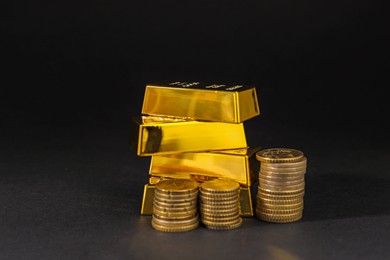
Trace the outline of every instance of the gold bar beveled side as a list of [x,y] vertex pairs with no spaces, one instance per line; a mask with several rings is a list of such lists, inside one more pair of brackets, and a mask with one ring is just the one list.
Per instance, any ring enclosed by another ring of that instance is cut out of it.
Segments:
[[154,198],[155,186],[153,185],[147,184],[144,186],[144,190],[141,208],[141,215],[151,215],[153,212],[153,202]]
[[219,122],[240,123],[260,114],[256,89],[254,86],[242,85],[209,84],[198,82],[173,82],[164,84],[147,84],[145,91],[142,109],[142,114],[161,116],[170,116],[186,118],[192,120],[199,120]]
[[245,187],[240,187],[240,212],[242,217],[252,217],[254,214],[253,208],[252,197],[251,186],[243,186]]
[[[247,187],[243,186],[245,187],[240,187],[240,215],[243,217],[252,217],[253,215],[253,207],[251,193],[251,187]],[[150,184],[146,184],[144,187],[144,192],[142,204],[141,209],[141,215],[152,215],[153,213],[153,202],[155,189],[155,185]]]
[[151,122],[145,117],[134,121],[138,124],[138,135],[137,156],[146,156],[166,154],[186,152],[197,152],[228,149],[247,148],[245,132],[243,123],[235,124],[230,123],[212,122],[187,121],[179,122]]
[[149,172],[149,175],[170,178],[174,178],[193,179],[193,176],[203,176],[213,178],[226,178],[239,183],[239,184],[248,186],[258,179],[257,176],[259,169],[259,162],[256,160],[255,155],[257,151],[261,150],[261,147],[254,147],[252,148],[207,152],[193,152],[162,155],[154,155],[151,160]]

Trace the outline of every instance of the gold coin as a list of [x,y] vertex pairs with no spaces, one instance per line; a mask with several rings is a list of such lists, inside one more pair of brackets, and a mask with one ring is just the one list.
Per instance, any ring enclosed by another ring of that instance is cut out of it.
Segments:
[[272,163],[276,163],[278,162],[283,163],[296,162],[302,160],[304,156],[303,152],[302,152],[298,150],[287,148],[272,148],[270,149],[265,149],[257,152],[256,154],[256,158],[258,161]]
[[262,193],[278,195],[288,195],[297,194],[303,192],[304,192],[304,188],[302,188],[294,190],[276,190],[265,188],[263,188],[259,186],[258,189],[258,191],[262,192]]
[[240,210],[240,206],[238,204],[222,205],[211,205],[201,204],[199,208],[199,211],[208,212],[213,212],[217,213],[219,212],[221,213],[235,211]]
[[263,204],[280,205],[296,204],[301,202],[302,200],[303,202],[303,197],[299,198],[299,197],[292,199],[270,199],[262,197],[257,196],[256,198],[258,204],[265,203]]
[[262,175],[275,176],[282,176],[280,177],[295,175],[304,175],[306,174],[306,170],[296,171],[272,171],[264,169],[260,169],[259,174],[259,175],[264,174]]
[[259,178],[260,183],[264,183],[265,184],[278,186],[279,185],[284,185],[282,186],[291,185],[297,185],[305,182],[306,181],[302,178],[297,179],[293,180],[279,180],[267,179],[260,177]]
[[242,222],[242,218],[238,218],[238,219],[232,222],[226,223],[217,224],[210,222],[204,221],[206,222],[202,222],[208,229],[217,230],[229,230],[237,228],[241,226]]
[[240,217],[240,215],[238,211],[236,214],[229,216],[215,216],[205,215],[201,215],[201,220],[204,221],[208,221],[218,223],[222,222],[227,223],[225,222],[233,221]]
[[194,200],[189,202],[177,203],[170,203],[162,202],[157,199],[154,199],[153,204],[159,206],[159,207],[170,208],[183,208],[192,207],[196,207],[197,205],[198,200]]
[[290,195],[277,195],[273,194],[265,193],[259,190],[257,193],[257,196],[260,198],[268,199],[273,200],[289,200],[302,199],[304,196],[304,191],[303,191],[300,193],[298,193]]
[[238,190],[231,192],[218,193],[214,192],[210,192],[201,190],[200,192],[200,196],[213,199],[225,198],[229,198],[237,196],[239,196],[239,190]]
[[158,217],[166,219],[169,218],[174,219],[178,219],[192,216],[196,214],[197,214],[197,208],[188,211],[174,212],[168,212],[159,210],[154,207],[153,208],[153,214],[158,216]]
[[197,191],[195,192],[180,194],[180,195],[177,193],[162,193],[156,190],[154,196],[156,196],[167,199],[176,199],[174,200],[190,198],[196,199],[198,195],[198,193]]
[[207,181],[201,184],[200,187],[201,192],[221,193],[230,193],[240,189],[239,188],[239,184],[233,181],[220,179],[216,179],[208,181]]
[[293,209],[285,209],[285,210],[269,208],[261,207],[256,207],[256,211],[259,211],[260,213],[271,214],[280,215],[293,214],[301,212],[303,209],[303,207],[301,207]]
[[297,221],[301,219],[303,215],[300,211],[300,213],[284,215],[279,215],[267,214],[256,211],[256,217],[262,220],[267,222],[282,223],[288,223]]
[[222,202],[227,201],[234,201],[238,199],[239,197],[237,193],[236,195],[227,197],[228,196],[224,197],[212,197],[201,195],[199,198],[200,200],[205,201],[218,201]]
[[277,168],[281,170],[285,169],[284,168],[288,169],[293,168],[299,168],[303,167],[306,168],[307,166],[307,159],[304,155],[300,160],[293,162],[267,162],[261,161],[260,164],[260,168],[266,168],[268,167]]
[[[300,172],[300,171],[304,172],[308,169],[307,168],[306,166],[302,167],[280,167],[266,166],[262,165],[260,168],[260,170],[264,171],[279,172],[283,173],[284,172]],[[278,163],[281,164],[283,163]]]
[[269,174],[259,174],[259,179],[261,178],[266,180],[277,181],[289,181],[300,180],[304,180],[304,176],[303,174],[297,175],[285,175],[279,176],[277,173],[276,175],[272,174],[268,175]]
[[187,212],[192,210],[197,209],[197,205],[195,205],[188,207],[177,208],[173,207],[162,207],[155,204],[153,205],[153,209],[155,209],[159,211],[166,212],[172,212],[170,213],[179,212]]
[[270,185],[263,183],[260,182],[258,186],[262,188],[260,189],[264,189],[276,191],[293,191],[301,189],[304,189],[305,185],[305,182],[304,182],[300,184],[294,185],[290,185],[280,186]]
[[305,182],[304,181],[284,182],[278,182],[261,180],[259,184],[262,187],[268,186],[270,188],[274,189],[274,190],[279,188],[285,190],[291,189],[293,187],[300,185],[304,187]]
[[294,203],[288,204],[276,204],[264,203],[260,201],[258,201],[256,205],[256,209],[258,207],[267,208],[271,208],[277,210],[286,210],[290,209],[303,208],[304,206],[304,202],[302,201]]
[[195,203],[198,199],[198,197],[197,196],[192,198],[170,198],[172,199],[162,197],[160,196],[154,196],[154,201],[156,201],[169,204],[173,204],[188,203]]
[[190,192],[181,192],[183,193],[177,192],[169,192],[161,191],[156,189],[154,192],[156,194],[160,196],[166,197],[169,198],[179,198],[184,197],[182,198],[189,197],[193,197],[198,195],[198,190],[194,190]]
[[182,232],[194,230],[194,229],[198,228],[199,224],[199,221],[196,222],[192,224],[187,225],[169,226],[162,225],[158,224],[153,221],[152,222],[152,227],[157,230],[159,231],[166,232]]
[[181,179],[172,179],[168,180],[164,180],[159,182],[155,185],[155,190],[156,192],[169,193],[181,193],[179,194],[186,193],[192,193],[197,190],[198,190],[199,186],[198,182],[194,181],[195,180]]
[[202,207],[200,209],[200,213],[202,214],[206,214],[212,216],[229,216],[236,213],[236,212],[240,212],[239,207],[235,207],[226,209],[213,209]]
[[239,201],[239,199],[238,197],[234,199],[230,200],[214,200],[203,198],[201,197],[199,201],[200,203],[200,205],[220,206],[233,205],[238,205]]
[[194,216],[196,217],[182,218],[184,219],[175,220],[159,218],[158,216],[153,216],[152,221],[160,225],[168,226],[172,226],[187,225],[192,224],[199,221],[200,220],[198,215]]

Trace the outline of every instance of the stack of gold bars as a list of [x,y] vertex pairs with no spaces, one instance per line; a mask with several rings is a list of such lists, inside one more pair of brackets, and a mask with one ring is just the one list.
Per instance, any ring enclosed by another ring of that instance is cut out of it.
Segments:
[[239,216],[253,216],[251,191],[259,170],[259,163],[256,159],[255,154],[260,151],[260,147],[248,147],[245,134],[243,122],[260,114],[256,90],[254,86],[214,84],[205,84],[198,82],[172,82],[164,84],[151,84],[146,86],[141,116],[134,119],[135,133],[138,137],[136,147],[138,156],[151,156],[151,160],[149,172],[149,181],[145,186],[141,211],[141,215],[151,215],[158,207],[153,208],[154,193],[161,195],[161,191],[157,192],[157,184],[164,180],[177,179],[194,180],[201,184],[207,181],[215,179],[224,179],[232,181],[239,185]]
[[304,178],[306,171],[307,160],[302,152],[294,149],[284,148],[273,148],[261,150],[255,156],[260,162],[259,183],[257,196],[256,215],[259,219],[269,222],[280,223],[294,222],[302,218],[302,214],[304,205],[304,192],[305,182]]

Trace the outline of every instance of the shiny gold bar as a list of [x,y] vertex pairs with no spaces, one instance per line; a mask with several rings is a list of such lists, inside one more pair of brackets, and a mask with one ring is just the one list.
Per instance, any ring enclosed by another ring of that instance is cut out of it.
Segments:
[[193,179],[197,176],[196,180],[201,180],[200,176],[211,178],[224,178],[232,180],[239,183],[239,184],[249,186],[258,179],[259,163],[255,156],[256,152],[262,148],[260,147],[256,147],[252,148],[249,148],[233,150],[228,150],[208,152],[192,152],[161,155],[156,155],[152,156],[149,172],[150,176],[156,176],[170,178]]
[[240,188],[240,212],[242,217],[251,217],[254,215],[252,199],[252,190],[251,186],[243,186],[241,187]]
[[149,84],[146,86],[142,110],[142,114],[162,116],[170,116],[186,118],[193,120],[198,120],[234,123],[240,123],[260,114],[256,89],[254,86],[242,85],[209,84],[198,82],[173,82],[164,84]]
[[238,124],[214,122],[184,121],[180,122],[165,122],[154,121],[147,117],[142,117],[135,121],[138,131],[137,155],[142,156],[159,155],[164,154],[186,152],[196,152],[218,150],[243,148],[247,147],[245,132],[243,123]]
[[154,198],[155,186],[150,184],[146,184],[144,187],[143,200],[142,199],[141,211],[141,215],[151,215],[153,212],[153,202]]
[[[243,217],[251,217],[255,214],[253,214],[252,193],[252,188],[250,187],[242,186],[244,187],[240,187],[240,215]],[[153,202],[155,187],[155,185],[150,184],[146,184],[144,187],[144,192],[141,209],[141,215],[152,215],[153,213]]]

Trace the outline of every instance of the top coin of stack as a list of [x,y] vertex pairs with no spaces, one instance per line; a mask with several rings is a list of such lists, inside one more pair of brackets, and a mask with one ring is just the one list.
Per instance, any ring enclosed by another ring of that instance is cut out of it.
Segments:
[[256,208],[256,216],[260,219],[269,222],[282,223],[293,222],[302,218],[304,204],[303,203],[305,182],[304,178],[306,171],[307,159],[301,151],[287,148],[274,148],[262,150],[256,153],[256,157],[260,162],[259,183]]

